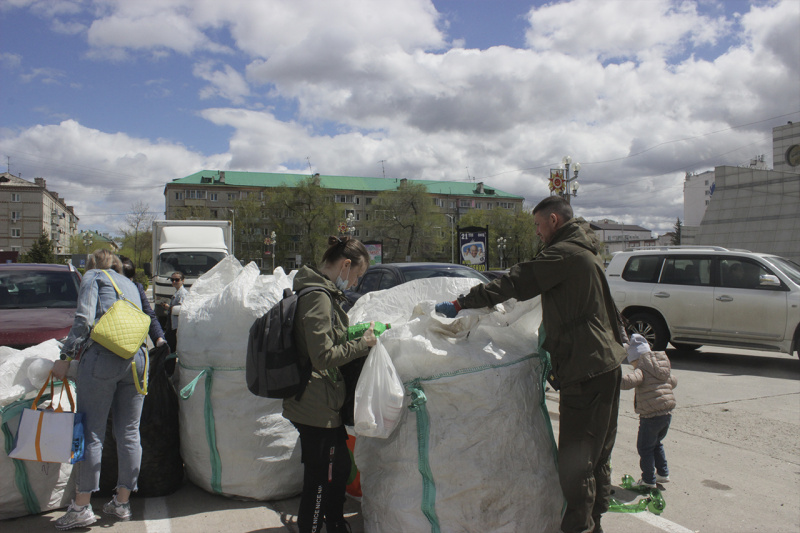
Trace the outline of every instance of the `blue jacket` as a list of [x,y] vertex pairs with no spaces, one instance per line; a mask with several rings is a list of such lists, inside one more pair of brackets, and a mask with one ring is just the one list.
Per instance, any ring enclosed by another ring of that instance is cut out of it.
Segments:
[[[118,298],[116,291],[108,276],[98,269],[87,270],[82,278],[79,292],[76,312],[73,325],[60,352],[73,359],[89,339],[92,328],[97,321],[114,303]],[[127,299],[141,308],[142,303],[139,291],[131,280],[112,270],[106,270],[110,275],[120,290]],[[100,348],[112,353],[104,348]]]

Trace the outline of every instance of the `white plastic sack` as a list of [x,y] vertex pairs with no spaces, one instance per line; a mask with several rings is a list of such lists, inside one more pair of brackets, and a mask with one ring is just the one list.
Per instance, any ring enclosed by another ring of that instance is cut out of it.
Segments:
[[[4,445],[0,454],[0,520],[44,512],[67,506],[74,495],[73,465],[15,460],[8,457],[15,436],[17,432],[22,409],[29,407],[49,374],[53,361],[58,359],[60,347],[57,341],[50,340],[24,350],[15,350],[4,346],[0,354],[0,414]],[[61,405],[65,410],[69,410],[69,402],[65,393],[61,398]]]
[[399,422],[404,399],[404,387],[385,348],[379,338],[377,344],[371,350],[362,369],[355,391],[354,416],[354,428],[357,435],[369,437],[388,438]]
[[280,499],[297,495],[301,491],[303,473],[296,429],[282,415],[282,401],[257,397],[247,390],[245,375],[245,360],[249,330],[256,318],[262,315],[282,297],[283,288],[291,288],[293,278],[279,269],[269,276],[259,275],[259,269],[253,262],[243,268],[235,258],[228,257],[196,281],[183,302],[178,333],[179,382],[182,389],[191,384],[180,404],[180,431],[181,451],[189,480],[208,491],[225,495],[262,500]]
[[[536,353],[537,331],[541,318],[539,298],[524,302],[509,301],[495,310],[463,310],[456,319],[448,319],[434,313],[435,302],[450,300],[468,290],[476,281],[451,278],[438,278],[414,281],[386,291],[370,293],[359,300],[350,313],[351,323],[374,320],[393,324],[380,338],[408,392],[415,390],[417,411],[405,410],[399,425],[388,439],[357,438],[354,460],[361,473],[362,511],[367,532],[431,531],[430,519],[421,511],[425,504],[443,532],[558,532],[562,500],[554,453],[555,445],[543,401],[542,364]],[[428,471],[430,498],[424,500],[425,481],[421,471]]]

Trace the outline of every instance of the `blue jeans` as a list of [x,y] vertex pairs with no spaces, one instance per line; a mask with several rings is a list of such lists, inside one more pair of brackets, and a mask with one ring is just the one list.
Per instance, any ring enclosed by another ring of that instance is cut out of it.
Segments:
[[[78,369],[77,384],[77,410],[84,414],[85,436],[85,459],[75,464],[78,470],[77,492],[85,493],[99,490],[101,459],[109,412],[112,411],[114,436],[117,443],[118,465],[117,487],[123,487],[132,491],[136,490],[142,454],[140,442],[139,425],[144,398],[135,388],[131,367],[131,359],[125,360],[97,344],[93,344],[81,357]],[[143,378],[145,360],[141,349],[134,357],[140,382]]]
[[642,472],[642,479],[645,483],[656,484],[655,472],[662,476],[669,476],[669,471],[662,441],[667,434],[671,420],[671,414],[648,418],[640,418],[640,422],[637,443],[637,449],[640,456],[640,468]]

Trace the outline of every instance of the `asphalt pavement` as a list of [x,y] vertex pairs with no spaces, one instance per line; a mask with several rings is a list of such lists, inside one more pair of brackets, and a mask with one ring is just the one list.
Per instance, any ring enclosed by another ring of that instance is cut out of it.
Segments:
[[[607,513],[602,522],[606,533],[766,532],[793,533],[800,531],[800,360],[784,354],[703,348],[698,352],[668,351],[679,383],[676,393],[678,403],[665,444],[672,482],[663,485],[664,512]],[[274,502],[241,501],[212,495],[188,483],[174,494],[163,498],[133,498],[134,521],[118,523],[103,517],[94,528],[124,533],[190,533],[221,532],[273,533],[296,532],[295,519],[298,497]],[[639,478],[637,446],[638,417],[633,411],[633,391],[622,391],[617,443],[612,458],[615,497],[624,503],[635,502],[639,496],[618,486],[624,473]],[[53,521],[62,514],[62,510],[0,522],[2,533],[33,533],[54,531]],[[347,499],[346,514],[354,533],[365,532],[358,501]],[[546,403],[557,435],[558,428],[558,393],[549,390]],[[94,512],[100,512],[104,499],[93,498]],[[630,365],[623,365],[623,372],[632,371]]]

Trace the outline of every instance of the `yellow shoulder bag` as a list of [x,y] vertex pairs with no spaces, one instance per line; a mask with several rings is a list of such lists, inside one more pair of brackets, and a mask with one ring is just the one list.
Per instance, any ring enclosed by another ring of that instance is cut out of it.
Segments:
[[[116,290],[118,298],[108,311],[95,323],[90,335],[91,339],[124,359],[131,359],[146,341],[152,319],[132,302],[126,299],[108,272],[103,270]],[[132,361],[132,369],[137,390],[142,394],[147,394],[147,376],[149,368],[149,357],[145,348],[145,359],[144,388],[139,385],[135,361]]]

